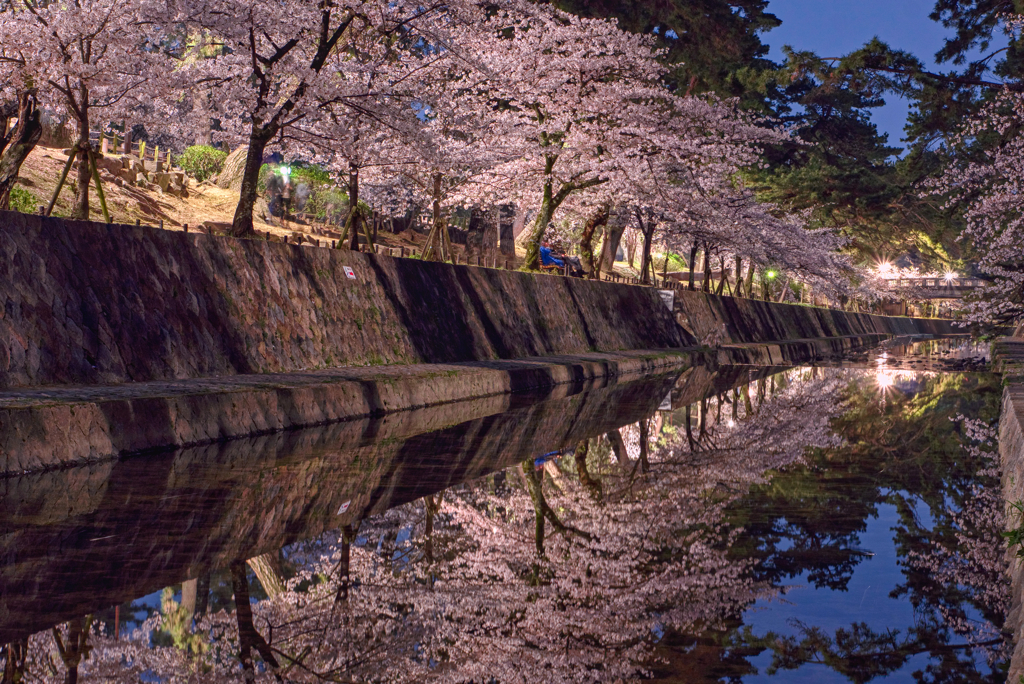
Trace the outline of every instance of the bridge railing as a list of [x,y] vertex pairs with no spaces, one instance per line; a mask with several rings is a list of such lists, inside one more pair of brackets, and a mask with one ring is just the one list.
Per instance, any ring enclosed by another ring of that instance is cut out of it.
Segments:
[[937,277],[935,278],[908,278],[896,279],[887,281],[890,289],[914,288],[949,289],[970,289],[981,287],[983,283],[982,279],[972,278],[956,278],[948,279],[944,277]]

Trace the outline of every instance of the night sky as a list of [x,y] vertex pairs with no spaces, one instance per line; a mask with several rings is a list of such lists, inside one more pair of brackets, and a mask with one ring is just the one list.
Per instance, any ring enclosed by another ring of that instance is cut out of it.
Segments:
[[[782,21],[781,26],[763,36],[763,41],[772,47],[770,57],[777,61],[782,61],[782,46],[789,45],[798,50],[811,50],[822,56],[837,57],[857,49],[876,36],[894,48],[909,51],[931,67],[935,67],[934,55],[941,47],[947,30],[927,17],[934,5],[934,0],[770,0],[768,10]],[[875,111],[873,117],[881,132],[889,133],[889,144],[900,148],[908,105],[898,97],[889,95],[886,106]],[[943,65],[943,70],[950,70],[949,65]]]

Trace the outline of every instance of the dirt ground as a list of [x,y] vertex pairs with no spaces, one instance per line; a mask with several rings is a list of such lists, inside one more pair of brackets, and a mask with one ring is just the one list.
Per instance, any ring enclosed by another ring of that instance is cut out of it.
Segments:
[[[181,230],[186,224],[194,230],[205,222],[230,224],[239,198],[238,192],[220,188],[210,183],[198,183],[189,178],[188,197],[177,197],[159,190],[127,185],[102,168],[100,175],[109,213],[114,223],[156,225],[163,221],[164,229]],[[68,158],[60,148],[36,146],[21,168],[18,184],[33,195],[37,206],[48,204]],[[254,216],[254,225],[257,232],[268,233],[276,239],[293,238],[300,234],[314,240],[331,240],[315,233],[314,227],[299,220],[285,222],[281,225],[271,225]],[[376,242],[388,247],[405,247],[407,251],[422,252],[426,235],[409,230],[394,234],[379,228]],[[71,171],[51,214],[57,216],[69,216],[75,192],[75,170]],[[102,220],[100,201],[94,189],[90,187],[90,207],[92,220]],[[636,272],[623,262],[616,262],[615,271],[622,276],[630,277]],[[465,263],[465,247],[453,243],[453,249],[459,260]],[[516,244],[518,263],[525,254],[523,246]]]

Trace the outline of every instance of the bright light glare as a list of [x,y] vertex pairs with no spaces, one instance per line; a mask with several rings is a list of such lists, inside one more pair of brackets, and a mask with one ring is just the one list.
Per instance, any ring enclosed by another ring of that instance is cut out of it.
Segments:
[[890,371],[879,369],[876,373],[876,384],[883,392],[883,393],[895,385],[897,378],[896,374]]
[[771,279],[775,278],[776,274],[774,271],[769,271],[765,274],[768,279]]
[[891,273],[893,269],[893,265],[888,262],[883,262],[878,265],[878,271],[883,275],[887,275]]
[[947,282],[951,281],[957,277],[957,274],[954,272],[946,272],[945,275],[945,279]]
[[280,173],[286,181],[290,175],[291,171],[290,167],[286,166],[282,166],[278,169]]

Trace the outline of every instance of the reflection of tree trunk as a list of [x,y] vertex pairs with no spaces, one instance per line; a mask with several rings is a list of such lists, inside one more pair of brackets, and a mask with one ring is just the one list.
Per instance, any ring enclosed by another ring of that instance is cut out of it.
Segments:
[[587,465],[587,459],[589,448],[589,444],[587,440],[583,440],[577,446],[574,453],[574,459],[577,473],[581,483],[587,490],[591,497],[596,501],[600,501],[602,497],[602,483],[600,479],[592,476],[589,472]]
[[205,615],[207,611],[210,589],[210,575],[207,573],[199,577],[197,581],[196,594],[195,618],[199,618]]
[[642,473],[648,473],[650,470],[650,466],[648,452],[648,444],[650,428],[649,419],[645,418],[639,421],[639,433],[640,437],[639,450],[639,459]]
[[194,617],[197,599],[198,583],[198,579],[191,579],[183,582],[181,586],[181,599],[180,608],[187,616],[190,620]]
[[12,642],[4,645],[3,650],[5,661],[2,684],[15,684],[23,681],[26,667],[28,644],[27,640]]
[[347,601],[348,597],[350,577],[350,562],[351,544],[355,541],[359,527],[358,522],[353,525],[347,525],[342,528],[342,542],[341,557],[338,568],[338,590],[335,599],[335,603]]
[[696,444],[693,436],[692,423],[692,406],[687,406],[684,416],[684,426],[690,451],[694,451]]
[[92,621],[92,615],[76,618],[68,622],[68,632],[66,641],[62,639],[60,630],[56,627],[52,627],[52,634],[62,661],[67,669],[64,680],[64,684],[76,684],[78,680],[78,667],[82,659],[87,656],[90,649],[87,642],[88,636]]
[[255,668],[252,657],[252,649],[256,650],[264,661],[277,675],[279,664],[271,649],[265,640],[255,627],[253,620],[246,569],[246,563],[242,561],[237,561],[231,564],[232,585],[235,602],[236,616],[239,638],[239,656],[243,671],[243,679],[247,682],[255,682]]
[[547,503],[543,489],[543,471],[535,469],[533,459],[526,459],[521,465],[534,508],[535,514],[535,544],[538,557],[544,556],[545,519],[551,523],[555,530],[563,534],[571,532],[587,539],[592,538],[589,534],[566,524],[561,521]]
[[279,595],[285,591],[285,583],[280,555],[280,552],[262,554],[248,560],[247,563],[256,575],[264,591],[269,598]]
[[441,500],[443,493],[440,493],[436,496],[429,496],[425,497],[425,503],[426,515],[424,535],[424,558],[428,564],[433,563],[434,559],[433,534],[434,526],[434,519],[439,509]]
[[535,512],[535,550],[538,557],[544,557],[545,519],[546,503],[544,499],[542,478],[535,470],[532,459],[526,459],[521,465],[527,484]]
[[606,437],[609,441],[610,445],[618,463],[624,466],[628,464],[628,458],[626,450],[620,431],[617,429],[607,432]]

